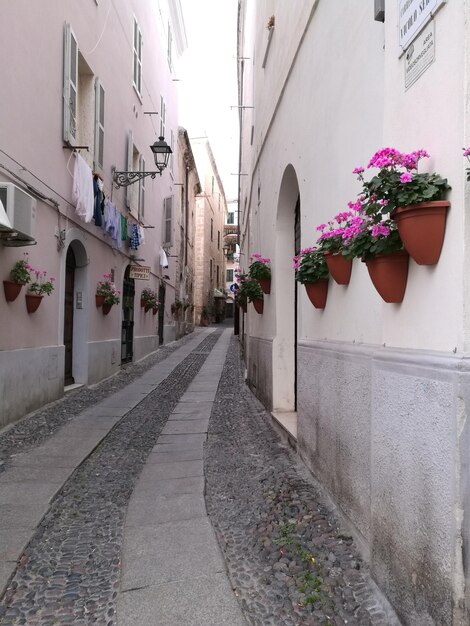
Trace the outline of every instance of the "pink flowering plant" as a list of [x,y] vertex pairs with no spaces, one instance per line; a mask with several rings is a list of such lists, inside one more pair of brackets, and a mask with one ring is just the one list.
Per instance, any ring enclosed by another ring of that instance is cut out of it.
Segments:
[[254,302],[252,300],[263,299],[263,292],[259,283],[257,279],[248,276],[240,285],[239,289],[237,291],[236,297],[239,302],[242,301],[246,297],[249,302]]
[[344,242],[348,250],[348,254],[352,257],[360,258],[365,261],[378,255],[385,255],[402,249],[403,245],[399,235],[396,223],[390,218],[386,219],[382,218],[378,215],[373,216],[363,213],[357,215],[357,219],[351,228],[343,234]]
[[39,295],[50,295],[54,289],[55,276],[51,276],[47,279],[47,270],[39,270],[35,269],[28,265],[30,271],[33,277],[33,281],[28,284],[28,292],[32,294]]
[[257,253],[253,253],[250,257],[251,262],[248,269],[248,273],[251,278],[256,279],[267,279],[271,278],[270,258],[263,258],[261,254]]
[[141,294],[141,298],[144,302],[144,306],[148,307],[149,308],[153,308],[158,307],[158,298],[156,293],[152,290],[148,288],[146,288],[142,290]]
[[317,241],[318,249],[322,251],[329,251],[335,253],[339,253],[345,256],[350,256],[347,243],[348,239],[344,237],[344,233],[350,233],[351,230],[358,221],[362,221],[362,218],[358,215],[358,211],[362,210],[361,202],[357,201],[356,203],[350,202],[348,204],[350,210],[338,213],[334,218],[326,223],[321,224],[316,227],[316,230],[321,233]]
[[418,173],[418,166],[420,159],[429,158],[429,154],[422,149],[408,153],[403,153],[393,148],[387,147],[375,153],[368,164],[367,168],[378,168],[379,172],[368,181],[364,180],[364,167],[356,167],[352,172],[357,175],[363,187],[360,199],[365,209],[368,214],[391,214],[398,207],[429,201],[442,200],[445,194],[450,188],[446,179],[435,173]]
[[302,284],[315,282],[328,279],[329,273],[327,265],[322,251],[315,247],[308,247],[310,248],[301,249],[298,255],[293,257],[293,268],[295,271],[295,277],[298,282]]
[[[467,162],[468,160],[470,163],[470,147],[463,149],[463,156],[467,158]],[[467,177],[467,181],[470,181],[470,167],[468,167],[467,169],[466,167]]]
[[28,262],[28,257],[26,253],[23,259],[17,261],[10,272],[10,281],[17,283],[26,284],[31,281],[31,277],[30,272],[31,267]]
[[104,300],[105,304],[112,305],[120,303],[120,291],[116,289],[116,288],[112,280],[112,274],[104,274],[102,279],[105,279],[98,282],[97,287],[96,294],[104,296]]

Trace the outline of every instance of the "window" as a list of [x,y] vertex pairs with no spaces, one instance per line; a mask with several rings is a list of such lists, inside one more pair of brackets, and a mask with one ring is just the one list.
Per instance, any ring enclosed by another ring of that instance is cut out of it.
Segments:
[[136,19],[134,17],[133,49],[133,83],[136,90],[140,97],[142,94],[142,34],[140,28]]
[[234,224],[234,212],[229,212],[227,218],[227,224]]
[[218,288],[219,284],[219,265],[217,265],[216,268],[216,285]]
[[160,114],[160,135],[161,137],[165,137],[166,115],[166,105],[164,100],[162,96],[161,95]]
[[64,118],[63,122],[64,140],[72,145],[77,144],[77,102],[78,80],[78,47],[76,38],[71,28],[70,24],[65,24],[64,37],[64,87],[63,91],[64,103]]
[[81,145],[89,147],[89,151],[82,153],[91,168],[96,164],[102,167],[103,161],[104,139],[104,90],[99,80],[95,78],[93,72],[86,62],[79,49],[76,38],[69,24],[65,24],[64,31],[63,120],[63,140],[71,146]]
[[104,151],[104,96],[105,98],[104,90],[98,77],[95,81],[95,138],[94,161],[95,169],[99,168],[103,169]]
[[232,283],[234,279],[234,270],[232,269],[227,269],[226,272],[226,282],[228,282]]
[[220,250],[220,231],[218,231],[217,244],[218,249]]
[[213,261],[214,260],[210,259],[210,277],[211,281],[213,277]]
[[213,241],[213,220],[211,217],[211,224],[210,233],[211,241]]
[[164,199],[163,216],[163,240],[162,245],[169,247],[172,245],[172,235],[173,233],[172,222],[173,197],[168,197]]

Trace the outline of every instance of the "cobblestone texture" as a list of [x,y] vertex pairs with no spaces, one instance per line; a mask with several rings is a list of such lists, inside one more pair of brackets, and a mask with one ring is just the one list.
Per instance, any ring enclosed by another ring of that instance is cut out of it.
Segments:
[[[28,546],[0,604],[0,625],[5,626],[24,624],[28,626],[102,625],[112,626],[116,623],[115,604],[120,578],[120,555],[125,511],[136,480],[168,417],[179,399],[204,362],[222,331],[216,331],[201,342],[191,354],[148,396],[116,425],[105,439],[79,467],[57,495]],[[54,412],[54,407],[43,410],[44,419],[48,421],[48,410]],[[126,376],[126,384],[140,373],[132,372],[132,377]],[[83,405],[81,398],[77,395],[73,402]],[[113,379],[113,386],[120,382]]]
[[293,452],[280,442],[270,423],[270,418],[243,381],[238,342],[234,339],[223,372],[210,422],[208,441],[205,448],[206,500],[209,514],[225,557],[230,578],[249,623],[259,626],[361,625],[388,626],[399,623],[370,581],[367,568],[356,551],[352,538],[342,534],[336,519],[321,502],[306,472],[300,468]]
[[114,376],[94,386],[79,389],[35,412],[16,424],[4,430],[0,435],[0,472],[6,468],[10,455],[22,452],[42,443],[55,432],[79,413],[92,406],[121,389],[144,374],[150,368],[163,360],[189,340],[193,339],[194,335],[188,335],[166,346],[161,346],[156,352],[135,364],[126,365]]

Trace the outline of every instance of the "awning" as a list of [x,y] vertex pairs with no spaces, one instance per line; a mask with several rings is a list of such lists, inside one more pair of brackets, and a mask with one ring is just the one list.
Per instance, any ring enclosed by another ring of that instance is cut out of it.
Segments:
[[214,298],[226,298],[225,294],[223,294],[220,290],[216,289],[214,289]]

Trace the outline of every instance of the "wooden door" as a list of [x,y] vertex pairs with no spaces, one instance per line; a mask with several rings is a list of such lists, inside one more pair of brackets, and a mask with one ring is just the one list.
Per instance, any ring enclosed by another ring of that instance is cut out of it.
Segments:
[[129,277],[130,269],[130,265],[126,269],[123,283],[122,296],[122,324],[121,347],[121,363],[127,363],[132,361],[133,355],[133,338],[134,316],[134,307],[135,285],[134,279]]
[[74,283],[76,263],[74,252],[70,246],[67,251],[66,262],[65,291],[64,306],[64,344],[65,348],[64,369],[64,386],[74,384],[73,371],[73,327],[74,305]]

